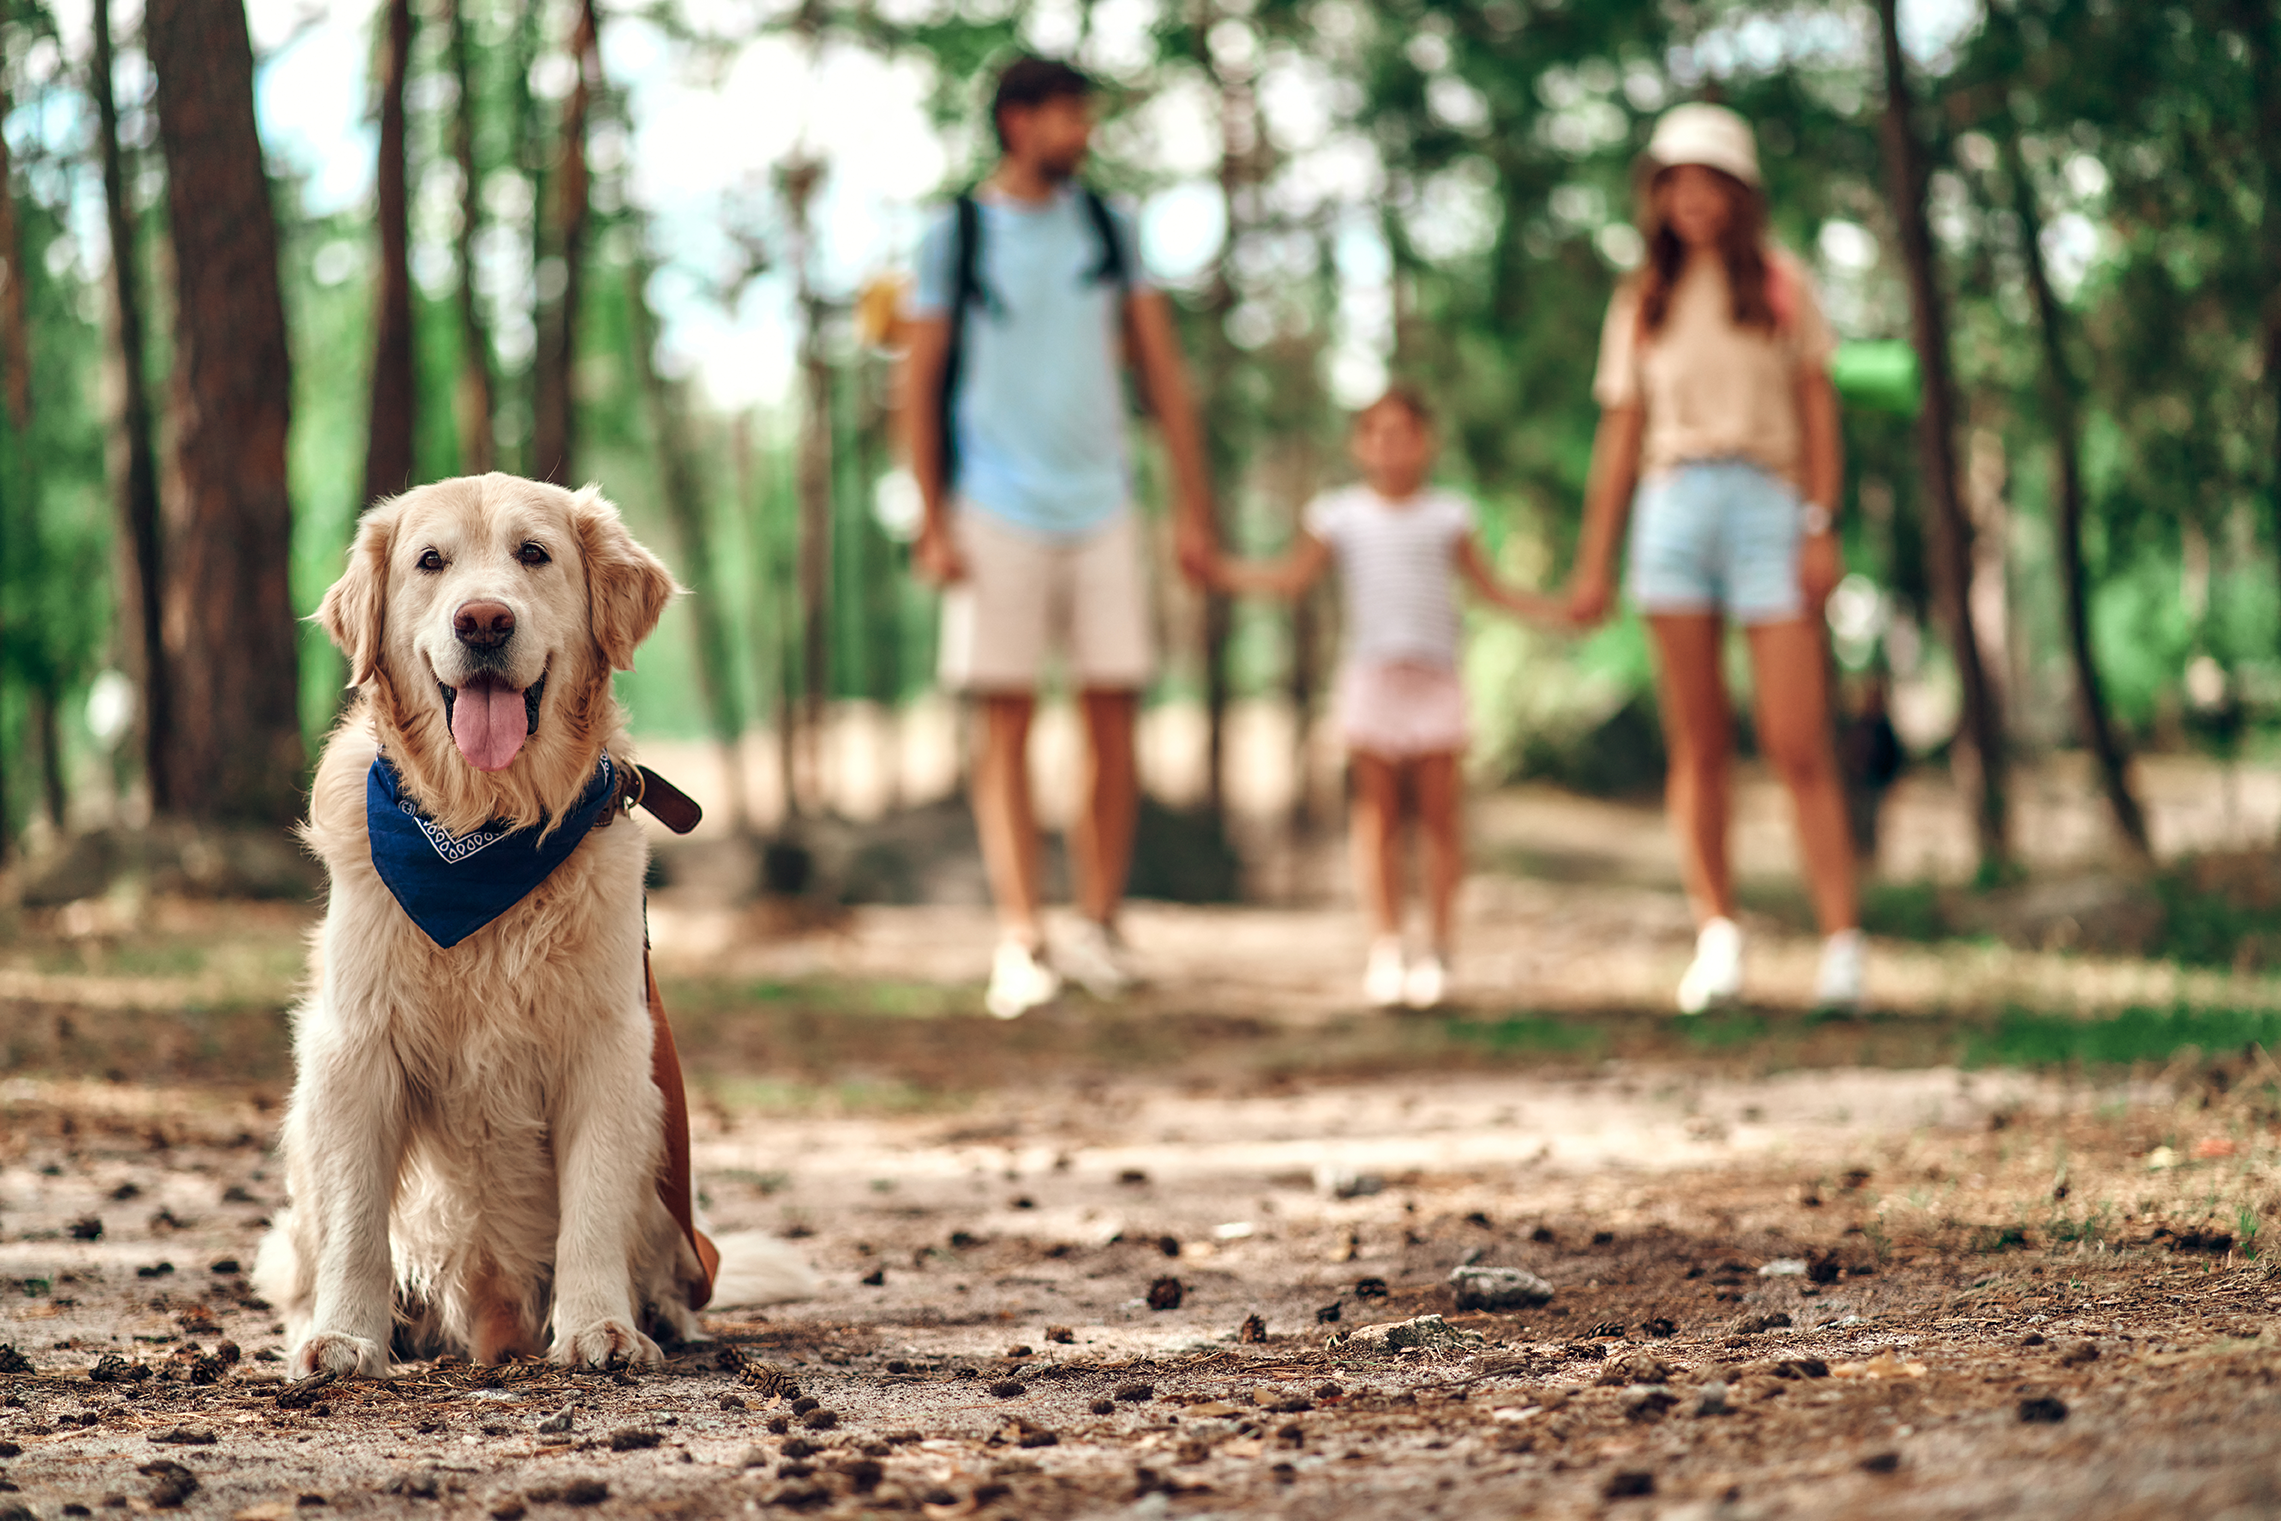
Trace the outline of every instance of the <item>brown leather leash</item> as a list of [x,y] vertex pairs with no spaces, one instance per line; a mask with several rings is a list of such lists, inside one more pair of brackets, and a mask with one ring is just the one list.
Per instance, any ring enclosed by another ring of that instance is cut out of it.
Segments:
[[[651,1076],[663,1099],[664,1154],[656,1180],[657,1194],[691,1246],[702,1274],[701,1281],[683,1281],[690,1310],[702,1309],[710,1300],[720,1263],[720,1250],[694,1223],[690,1130],[686,1093],[675,1043],[650,960],[645,928],[644,969],[647,1002],[653,1030]],[[693,799],[646,766],[622,767],[618,804],[605,811],[595,827],[606,827],[619,812],[642,806],[675,834],[688,834],[702,819],[702,809]]]

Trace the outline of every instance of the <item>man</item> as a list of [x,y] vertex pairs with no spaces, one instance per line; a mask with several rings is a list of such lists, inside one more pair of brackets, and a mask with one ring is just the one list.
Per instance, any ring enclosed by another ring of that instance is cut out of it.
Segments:
[[[1134,732],[1139,694],[1155,666],[1141,527],[1130,497],[1122,371],[1129,357],[1171,457],[1179,561],[1192,578],[1208,567],[1216,546],[1202,445],[1165,298],[1142,280],[1130,223],[1075,182],[1092,134],[1091,81],[1063,62],[1023,57],[1001,74],[991,108],[1002,156],[987,180],[936,221],[922,248],[902,410],[925,515],[913,555],[921,572],[945,587],[941,668],[946,684],[975,697],[983,725],[972,800],[1001,932],[985,1004],[999,1018],[1014,1018],[1056,996],[1064,972],[1101,997],[1130,985],[1116,929],[1139,804]],[[1056,646],[1081,707],[1088,746],[1087,788],[1070,834],[1080,923],[1046,958],[1026,748],[1039,680]]]

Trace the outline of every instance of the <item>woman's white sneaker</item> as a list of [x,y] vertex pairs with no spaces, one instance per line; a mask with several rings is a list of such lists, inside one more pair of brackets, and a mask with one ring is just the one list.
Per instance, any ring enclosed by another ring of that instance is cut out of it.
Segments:
[[1366,967],[1363,983],[1365,1000],[1374,1008],[1391,1008],[1403,1003],[1406,986],[1406,975],[1402,945],[1399,938],[1389,936],[1374,940]]
[[1014,939],[1000,942],[994,957],[991,977],[985,996],[986,1010],[1000,1020],[1016,1019],[1032,1009],[1050,1002],[1059,994],[1061,984],[1059,976],[1036,956],[1029,947]]
[[1814,1007],[1829,1009],[1856,1009],[1863,1003],[1865,995],[1865,940],[1861,930],[1854,928],[1833,933],[1824,942],[1814,990]]
[[1708,920],[1699,931],[1695,956],[1679,986],[1676,997],[1678,1011],[1685,1015],[1697,1015],[1714,1006],[1734,1001],[1741,992],[1743,938],[1738,925],[1722,915]]
[[1408,968],[1404,979],[1403,1000],[1408,1007],[1417,1010],[1429,1010],[1440,1006],[1446,997],[1448,976],[1445,963],[1439,955],[1430,954]]
[[1057,970],[1096,998],[1108,1001],[1125,994],[1138,981],[1126,964],[1122,946],[1109,928],[1091,919],[1081,918],[1068,934],[1057,936],[1052,959]]

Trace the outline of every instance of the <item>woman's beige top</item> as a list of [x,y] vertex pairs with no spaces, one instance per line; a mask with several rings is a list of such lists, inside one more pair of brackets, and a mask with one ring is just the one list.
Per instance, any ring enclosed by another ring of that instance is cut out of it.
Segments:
[[1626,281],[1614,297],[1607,312],[1593,394],[1603,409],[1644,404],[1645,422],[1639,473],[1646,479],[1689,461],[1745,457],[1803,488],[1802,429],[1796,380],[1803,369],[1826,367],[1835,345],[1804,267],[1789,253],[1770,249],[1770,298],[1779,319],[1772,334],[1735,325],[1724,268],[1718,259],[1692,259],[1674,290],[1661,331],[1642,342],[1637,281]]

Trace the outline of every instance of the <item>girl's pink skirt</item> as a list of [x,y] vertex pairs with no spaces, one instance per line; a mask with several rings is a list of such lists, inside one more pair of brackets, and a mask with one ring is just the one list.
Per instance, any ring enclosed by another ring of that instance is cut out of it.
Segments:
[[1457,671],[1450,667],[1403,662],[1347,666],[1339,677],[1337,702],[1341,735],[1348,748],[1394,759],[1463,751],[1470,741],[1465,692]]

